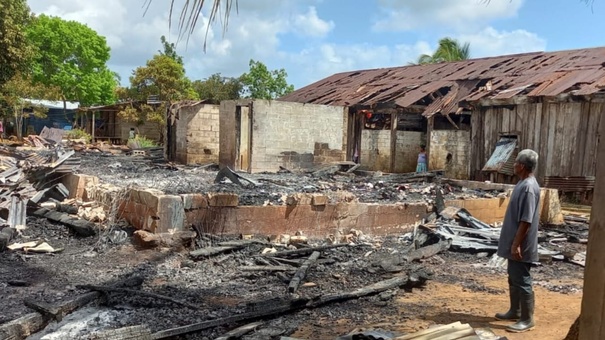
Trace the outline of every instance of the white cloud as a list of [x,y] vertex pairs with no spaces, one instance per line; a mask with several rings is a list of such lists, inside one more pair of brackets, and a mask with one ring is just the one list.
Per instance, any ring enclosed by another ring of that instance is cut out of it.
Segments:
[[[176,52],[183,55],[188,76],[193,79],[205,78],[217,72],[227,76],[238,76],[247,71],[249,59],[261,61],[271,69],[285,68],[289,73],[289,81],[300,87],[338,72],[362,69],[405,65],[411,61],[415,61],[420,54],[431,53],[436,42],[413,41],[409,43],[372,42],[371,37],[362,42],[342,43],[331,36],[337,29],[335,22],[323,17],[316,6],[321,0],[284,1],[280,0],[257,0],[253,1],[239,1],[239,12],[231,12],[228,29],[223,36],[221,22],[212,25],[208,32],[207,51],[203,52],[207,18],[201,15],[195,31],[188,41],[179,41]],[[38,1],[30,0],[29,3],[35,13],[45,13],[85,23],[105,37],[113,51],[109,65],[111,69],[120,73],[123,85],[127,83],[132,70],[142,65],[161,49],[160,36],[164,35],[176,42],[178,18],[184,0],[177,0],[171,33],[169,29],[169,2],[161,0],[154,0],[143,17],[145,0],[110,0],[98,1],[76,0],[52,0]],[[471,43],[471,52],[474,57],[545,49],[545,41],[534,34],[523,30],[499,31],[487,26],[490,20],[514,16],[524,0],[492,0],[488,7],[479,0],[431,0],[415,1],[378,0],[384,9],[390,8],[395,13],[387,16],[387,20],[376,23],[375,27],[389,30],[433,25],[448,35]],[[450,30],[457,25],[461,25],[462,29]],[[356,37],[344,35],[347,40]],[[338,32],[341,38],[344,32]]]
[[475,28],[496,19],[514,17],[522,6],[524,0],[424,0],[377,0],[385,17],[376,21],[373,28],[378,31],[407,31],[419,28],[425,28],[429,27],[436,28],[448,27],[463,31],[467,30],[471,31]]
[[[206,34],[207,17],[200,16],[196,29],[187,41],[178,41],[177,52],[183,55],[188,75],[193,79],[204,78],[218,72],[226,76],[238,76],[247,71],[249,58],[265,62],[269,68],[280,68],[285,66],[279,64],[281,34],[296,32],[302,37],[322,37],[329,33],[335,26],[334,22],[321,19],[314,6],[320,0],[304,0],[294,3],[277,0],[239,1],[239,13],[233,9],[229,21],[229,26],[223,37],[221,17],[209,28],[206,54],[203,50],[203,45]],[[109,67],[121,74],[123,84],[127,84],[131,70],[142,65],[161,49],[160,36],[165,35],[174,43],[178,40],[178,20],[184,0],[176,1],[171,33],[169,29],[169,4],[165,1],[153,0],[145,13],[145,0],[112,0],[96,1],[74,0],[60,0],[34,1],[30,0],[29,5],[35,13],[43,13],[81,22],[88,25],[106,38],[112,50],[112,57],[109,63]]]
[[294,25],[293,29],[297,33],[313,37],[324,37],[333,29],[335,25],[333,21],[325,21],[319,18],[315,7],[310,7],[306,14],[299,14],[295,16],[293,21]]
[[521,29],[510,31],[498,31],[492,27],[488,27],[474,34],[465,34],[458,36],[459,41],[464,42],[470,42],[471,57],[482,57],[540,51],[544,51],[546,47],[546,41],[535,34]]
[[364,69],[390,67],[406,65],[411,62],[417,59],[418,55],[431,52],[429,44],[425,42],[421,41],[411,45],[398,45],[392,46],[368,44],[341,44],[325,43],[313,48],[305,49],[298,53],[290,56],[290,63],[304,76],[303,83],[305,85],[336,73]]

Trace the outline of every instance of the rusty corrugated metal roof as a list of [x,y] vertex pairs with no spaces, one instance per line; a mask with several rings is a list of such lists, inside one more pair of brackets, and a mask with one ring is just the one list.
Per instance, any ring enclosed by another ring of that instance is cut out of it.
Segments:
[[[409,107],[440,90],[441,94],[429,102],[435,104],[424,112],[428,115],[435,113],[437,109],[450,113],[457,111],[460,101],[475,101],[485,98],[504,99],[524,94],[531,97],[552,96],[568,93],[579,95],[589,95],[602,91],[605,87],[605,47],[595,48],[553,52],[540,52],[475,59],[457,62],[375,69],[338,73],[279,98],[286,101],[332,105],[352,106],[357,105],[372,105],[382,103],[394,103],[401,107]],[[458,93],[448,95],[453,88]],[[473,82],[473,87],[467,88],[469,82]],[[483,86],[489,80],[490,86]]]
[[501,137],[497,143],[494,151],[482,170],[486,172],[496,172],[508,175],[513,175],[513,164],[515,160],[517,151],[517,139],[505,137]]

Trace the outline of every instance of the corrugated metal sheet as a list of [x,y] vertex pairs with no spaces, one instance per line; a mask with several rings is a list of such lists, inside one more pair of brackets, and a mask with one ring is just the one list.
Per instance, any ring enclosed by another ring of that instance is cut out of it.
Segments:
[[[453,105],[438,104],[426,113],[433,114],[436,108],[441,108],[443,113],[457,112],[460,101],[474,101],[484,98],[510,98],[516,95],[539,96],[555,96],[566,93],[589,95],[605,89],[605,47],[598,48],[553,52],[540,52],[485,58],[456,62],[376,69],[339,73],[302,88],[283,97],[279,100],[297,102],[347,106],[362,105],[372,105],[380,103],[394,103],[402,108],[413,105],[436,91],[446,88],[453,89],[455,84],[472,81],[474,85],[465,96],[455,95]],[[480,85],[480,80],[491,81],[491,89]]]
[[513,138],[503,137],[497,143],[494,151],[482,170],[485,172],[496,172],[508,175],[514,175],[513,166],[517,151],[517,139]]
[[593,190],[594,188],[595,177],[590,176],[588,177],[563,177],[549,176],[545,177],[544,186],[548,188],[555,188],[564,192],[583,192]]

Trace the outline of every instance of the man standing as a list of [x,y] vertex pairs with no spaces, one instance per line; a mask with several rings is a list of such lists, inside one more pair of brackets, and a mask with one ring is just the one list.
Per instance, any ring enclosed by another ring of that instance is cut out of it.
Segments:
[[514,165],[514,172],[520,179],[513,191],[507,209],[501,231],[497,255],[508,259],[508,277],[510,300],[509,312],[496,314],[496,318],[502,320],[518,320],[515,324],[508,326],[507,330],[511,332],[524,332],[534,328],[534,293],[532,287],[532,279],[530,273],[531,264],[538,261],[538,236],[540,188],[533,174],[538,163],[538,155],[534,150],[526,149],[519,152]]

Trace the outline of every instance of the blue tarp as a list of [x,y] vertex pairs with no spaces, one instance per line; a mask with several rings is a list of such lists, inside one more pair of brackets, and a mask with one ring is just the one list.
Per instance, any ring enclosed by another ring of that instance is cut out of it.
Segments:
[[46,118],[39,118],[31,116],[24,122],[23,126],[24,132],[24,136],[27,132],[27,126],[33,126],[35,134],[40,134],[41,130],[46,126],[50,128],[66,129],[71,129],[74,121],[75,114],[76,114],[75,110],[67,110],[65,114],[62,109],[54,109],[52,108],[48,110]]

